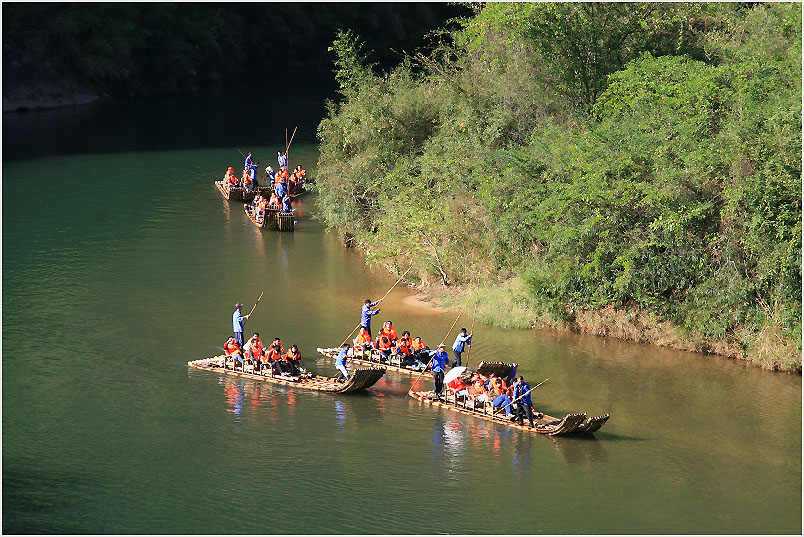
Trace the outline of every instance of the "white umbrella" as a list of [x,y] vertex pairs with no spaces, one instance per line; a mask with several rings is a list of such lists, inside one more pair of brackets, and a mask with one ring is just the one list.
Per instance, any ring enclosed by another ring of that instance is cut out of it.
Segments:
[[458,366],[460,367],[455,367],[449,370],[449,371],[445,376],[443,382],[446,384],[455,379],[469,368],[462,366]]

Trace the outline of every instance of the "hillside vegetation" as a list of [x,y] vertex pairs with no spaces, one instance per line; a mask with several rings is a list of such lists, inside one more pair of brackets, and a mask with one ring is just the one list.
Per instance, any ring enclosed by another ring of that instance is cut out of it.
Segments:
[[430,50],[409,57],[385,73],[367,62],[364,48],[351,32],[341,32],[333,45],[341,97],[318,127],[321,154],[317,173],[320,205],[327,224],[365,252],[370,263],[380,263],[400,273],[413,264],[414,282],[453,305],[478,303],[479,319],[504,325],[562,327],[744,358],[772,369],[801,372],[801,4],[561,3],[481,3],[456,31],[434,32]]

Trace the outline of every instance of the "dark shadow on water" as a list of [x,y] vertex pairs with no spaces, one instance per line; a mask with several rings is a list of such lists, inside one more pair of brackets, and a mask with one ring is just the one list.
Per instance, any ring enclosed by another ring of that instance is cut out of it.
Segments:
[[227,82],[202,88],[195,94],[132,99],[100,100],[85,105],[33,111],[3,113],[3,162],[33,159],[47,155],[93,154],[224,147],[230,146],[244,150],[251,145],[284,144],[285,130],[299,126],[293,143],[315,143],[317,126],[326,113],[325,100],[335,98],[335,83],[328,71],[317,73],[305,73],[300,77],[288,76],[289,80],[304,80],[305,84],[293,85],[279,83],[273,78],[246,85]]
[[79,523],[79,512],[83,512],[87,507],[81,490],[89,490],[90,475],[80,471],[74,472],[44,468],[35,463],[17,463],[4,456],[2,481],[3,523],[2,530],[4,534],[45,534],[86,533],[87,529]]

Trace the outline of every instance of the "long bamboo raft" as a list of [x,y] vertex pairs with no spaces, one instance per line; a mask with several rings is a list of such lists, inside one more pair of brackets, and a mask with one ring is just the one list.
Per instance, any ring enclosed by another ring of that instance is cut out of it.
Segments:
[[[610,419],[610,413],[593,417],[584,412],[567,414],[562,419],[544,414],[539,420],[534,415],[534,428],[530,427],[526,417],[523,421],[524,425],[520,426],[517,422],[511,422],[502,409],[497,409],[489,402],[477,402],[470,398],[457,398],[455,394],[446,395],[443,402],[436,400],[433,391],[410,391],[409,395],[423,403],[506,425],[513,428],[553,436],[575,434],[591,434],[598,430]],[[484,376],[488,376],[492,373],[502,378],[515,376],[516,371],[514,365],[501,362],[481,362],[476,371]]]
[[[371,366],[376,365],[380,365],[390,371],[394,371],[407,374],[417,374],[422,370],[411,366],[404,365],[401,359],[393,356],[387,361],[377,350],[373,350],[363,358],[356,356],[348,358],[354,364]],[[336,347],[332,348],[317,348],[317,352],[323,355],[334,359],[338,356],[340,349]]]
[[283,212],[278,205],[270,205],[266,206],[264,218],[257,218],[256,211],[254,206],[249,204],[244,204],[244,210],[249,219],[259,228],[265,228],[276,229],[280,231],[294,231],[295,227],[295,220],[293,212]]
[[188,366],[200,369],[288,386],[318,391],[337,393],[343,393],[364,390],[374,385],[385,374],[385,368],[356,368],[345,383],[339,382],[334,378],[325,377],[311,374],[295,377],[275,375],[271,372],[264,374],[255,372],[253,367],[247,365],[241,369],[234,370],[224,367],[225,355],[212,357],[188,362]]
[[225,199],[233,201],[239,201],[248,202],[252,201],[258,192],[266,197],[270,196],[272,190],[272,186],[261,186],[256,188],[251,191],[246,191],[244,187],[233,187],[221,180],[215,181],[215,185]]

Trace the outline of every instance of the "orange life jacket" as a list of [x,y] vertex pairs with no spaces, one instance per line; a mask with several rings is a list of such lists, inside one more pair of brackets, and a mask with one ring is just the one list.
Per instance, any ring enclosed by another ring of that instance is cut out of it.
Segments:
[[390,341],[396,340],[398,337],[397,331],[392,327],[386,331],[384,327],[380,333],[380,337],[381,336],[387,337]]
[[466,384],[461,377],[457,377],[448,383],[449,388],[456,392],[460,391],[467,388]]
[[288,350],[285,356],[286,360],[297,360],[301,359],[301,355],[299,350],[295,354],[291,352],[293,351],[292,350]]
[[413,350],[419,350],[425,348],[426,346],[422,340],[420,340],[422,339],[418,337],[414,339],[411,345],[411,346]]
[[377,346],[379,350],[387,350],[391,349],[392,345],[390,340],[386,337],[385,338],[386,341],[383,341],[383,336],[381,336],[378,342]]
[[275,193],[271,195],[269,204],[272,205],[279,205],[280,203],[280,201],[278,195]]
[[226,340],[228,341],[224,345],[224,350],[227,355],[242,354],[242,351],[239,344],[235,341],[230,341]]
[[278,351],[272,346],[268,349],[267,354],[267,359],[270,361],[274,361],[283,358],[284,350],[281,346]]
[[366,332],[362,332],[358,335],[357,344],[360,345],[366,343],[371,343],[371,339],[368,333]]
[[399,351],[406,355],[411,353],[411,348],[410,350],[411,341],[407,336],[403,336],[398,342],[397,344]]

